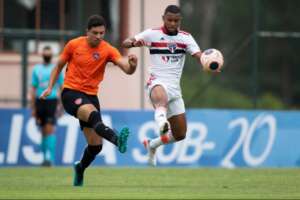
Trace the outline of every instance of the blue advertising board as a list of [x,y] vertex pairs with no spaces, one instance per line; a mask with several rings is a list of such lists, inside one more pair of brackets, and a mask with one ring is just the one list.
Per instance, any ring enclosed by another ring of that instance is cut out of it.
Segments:
[[[254,111],[234,110],[193,109],[187,111],[188,128],[186,138],[182,141],[172,144],[159,147],[157,151],[158,166],[214,167],[224,167],[228,168],[243,167],[300,167],[300,112],[292,111],[268,111],[260,110]],[[43,159],[39,144],[41,140],[41,136],[35,124],[35,120],[30,115],[30,111],[26,109],[0,109],[0,166],[29,166],[40,165]],[[98,165],[123,166],[146,166],[147,153],[140,141],[147,137],[152,138],[158,136],[158,129],[153,119],[153,111],[102,111],[102,118],[107,125],[118,130],[126,126],[130,128],[131,132],[128,151],[121,155],[113,145],[105,140],[103,149],[93,164]],[[64,114],[58,121],[56,131],[57,136],[56,165],[69,165],[80,158],[86,143],[85,139],[80,129],[78,121],[70,115]]]

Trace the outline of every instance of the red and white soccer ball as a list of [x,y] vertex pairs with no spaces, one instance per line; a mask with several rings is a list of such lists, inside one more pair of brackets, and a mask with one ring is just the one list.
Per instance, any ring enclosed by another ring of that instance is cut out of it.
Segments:
[[202,52],[201,59],[201,63],[205,71],[220,71],[223,66],[224,62],[224,59],[222,54],[219,50],[211,48],[212,49],[208,49]]

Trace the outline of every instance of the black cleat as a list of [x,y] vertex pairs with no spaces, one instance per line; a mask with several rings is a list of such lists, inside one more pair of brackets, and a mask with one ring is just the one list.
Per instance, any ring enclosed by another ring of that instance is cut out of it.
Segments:
[[84,174],[84,172],[81,167],[80,161],[76,161],[74,164],[73,169],[74,167],[74,173],[73,186],[83,186]]
[[46,160],[42,162],[44,163],[41,164],[42,167],[51,167],[52,165],[51,161]]

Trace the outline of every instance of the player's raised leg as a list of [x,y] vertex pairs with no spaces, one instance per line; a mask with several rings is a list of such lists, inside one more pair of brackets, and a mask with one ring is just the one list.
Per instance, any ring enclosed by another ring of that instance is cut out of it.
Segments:
[[176,141],[176,142],[185,139],[187,130],[187,124],[186,117],[185,113],[181,113],[183,114],[180,114],[173,116],[168,119],[170,123],[171,127],[171,129],[172,137],[169,137],[169,139],[168,143],[170,143]]
[[161,85],[155,85],[151,90],[150,94],[150,98],[152,103],[155,110],[154,113],[154,118],[159,128],[160,134],[161,135],[162,135],[166,134],[169,130],[170,129],[170,125],[167,119],[167,113],[168,101],[168,97],[165,88]]
[[143,144],[146,150],[147,150],[147,154],[148,158],[147,161],[148,165],[152,166],[156,166],[157,162],[157,160],[155,156],[156,150],[156,148],[151,148],[150,146],[150,142],[151,140],[147,138],[145,140],[144,138]]
[[[153,86],[150,92],[150,98],[154,108],[155,109],[154,114],[154,118],[159,128],[159,131],[160,137],[165,138],[170,130],[170,124],[167,119],[167,111],[168,99],[167,94],[165,88],[161,85],[158,84]],[[151,140],[147,138],[143,140],[143,144],[147,151],[148,155],[148,164],[152,166],[156,166],[156,156],[155,158],[156,147],[150,145]]]
[[173,116],[168,119],[170,123],[171,127],[171,130],[166,134],[165,134],[153,139],[145,139],[143,143],[146,148],[148,152],[148,164],[152,166],[156,166],[156,162],[155,153],[157,148],[162,145],[167,144],[173,143],[184,139],[186,135],[187,126],[186,125],[186,118],[184,113],[174,116]]
[[97,135],[104,138],[118,147],[118,149],[121,153],[125,153],[127,149],[127,142],[129,134],[129,129],[127,128],[123,128],[119,133],[116,131],[105,125],[102,121],[101,115],[99,111],[91,104],[87,104],[80,106],[79,110],[78,108],[77,116],[80,120],[84,121],[90,125],[94,130]]
[[163,135],[160,136],[149,141],[149,147],[153,149],[155,149],[162,145],[167,144],[168,144],[179,141],[184,139],[186,134],[186,118],[184,113],[182,114],[176,115],[171,117],[168,119],[170,123],[171,127],[171,129],[167,134]]

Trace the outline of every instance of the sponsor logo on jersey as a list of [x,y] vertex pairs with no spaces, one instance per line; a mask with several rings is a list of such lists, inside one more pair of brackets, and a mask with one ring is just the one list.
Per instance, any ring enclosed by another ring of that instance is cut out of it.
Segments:
[[162,56],[162,59],[164,62],[168,62],[170,58],[170,56]]

